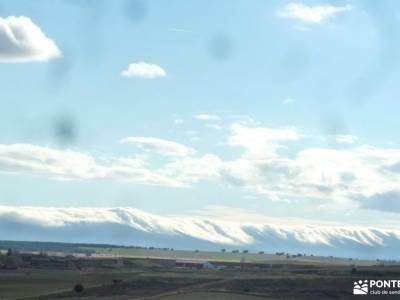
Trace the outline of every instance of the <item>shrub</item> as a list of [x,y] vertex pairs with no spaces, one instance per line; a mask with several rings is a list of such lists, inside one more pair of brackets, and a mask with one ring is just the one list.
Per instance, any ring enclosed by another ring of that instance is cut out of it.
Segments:
[[83,292],[84,288],[84,287],[83,285],[79,283],[78,285],[77,283],[74,287],[74,291],[79,294]]

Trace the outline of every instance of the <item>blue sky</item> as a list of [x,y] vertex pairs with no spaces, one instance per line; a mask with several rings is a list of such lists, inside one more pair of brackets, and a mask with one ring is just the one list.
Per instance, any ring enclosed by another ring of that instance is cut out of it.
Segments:
[[[343,222],[370,223],[372,218],[378,224],[397,220],[400,209],[400,148],[397,131],[399,124],[399,50],[398,33],[400,5],[393,1],[298,1],[110,1],[50,1],[2,1],[0,11],[0,62],[1,102],[0,119],[0,204],[14,206],[97,207],[134,207],[157,213],[176,214],[207,212],[217,207],[227,207],[256,212],[263,215]],[[10,27],[18,41],[18,32],[23,31],[26,44],[19,44],[9,37]]]

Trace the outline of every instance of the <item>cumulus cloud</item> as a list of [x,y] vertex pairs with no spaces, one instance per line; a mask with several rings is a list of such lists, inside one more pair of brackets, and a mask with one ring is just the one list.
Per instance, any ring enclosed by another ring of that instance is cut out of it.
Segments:
[[58,179],[105,179],[175,187],[189,187],[203,180],[231,186],[248,192],[261,198],[277,201],[301,201],[305,199],[317,202],[322,206],[338,209],[358,208],[382,210],[386,207],[395,212],[400,212],[396,207],[400,186],[400,149],[393,149],[351,144],[341,149],[309,146],[312,137],[307,135],[307,141],[302,140],[305,135],[301,134],[294,128],[271,128],[235,122],[230,127],[223,147],[239,148],[242,152],[228,151],[229,156],[219,155],[210,152],[200,153],[192,148],[179,143],[153,137],[127,137],[119,142],[134,145],[145,152],[166,156],[168,160],[159,160],[159,156],[147,154],[135,157],[112,157],[105,160],[88,153],[69,150],[62,150],[26,144],[0,145],[0,172],[35,175]]
[[352,9],[352,5],[336,6],[328,4],[310,6],[300,3],[292,2],[287,4],[283,8],[278,11],[278,16],[282,17],[295,19],[307,23],[312,23],[317,24],[322,23],[332,18],[338,14],[348,11]]
[[[251,134],[244,134],[256,128],[240,128],[239,134],[234,130],[230,139],[236,140],[236,144],[242,145],[248,149],[241,158],[225,162],[221,168],[221,175],[224,180],[232,184],[266,196],[271,200],[304,199],[317,199],[326,204],[334,204],[335,208],[355,207],[363,199],[395,189],[400,189],[400,175],[393,166],[397,166],[400,161],[400,149],[384,149],[368,146],[360,146],[352,149],[304,148],[290,155],[283,155],[276,150],[281,146],[269,138],[263,143],[250,138]],[[263,128],[257,128],[259,132],[271,132]],[[293,133],[288,136],[293,138],[297,136]],[[261,133],[254,136],[262,137]],[[286,134],[278,135],[284,138]]]
[[207,114],[198,114],[194,116],[195,119],[200,120],[206,121],[213,120],[215,121],[220,119],[219,116],[215,115]]
[[137,62],[135,63],[129,64],[128,68],[125,70],[121,71],[121,76],[126,77],[134,77],[148,79],[152,79],[165,77],[167,75],[165,70],[160,66],[155,64],[150,64],[143,62]]
[[335,138],[336,142],[339,143],[350,144],[354,144],[357,140],[358,138],[356,136],[350,135],[336,135]]
[[132,144],[145,151],[152,152],[167,156],[187,156],[195,153],[195,151],[191,148],[179,143],[167,140],[151,137],[128,137],[121,140],[120,142],[126,144]]
[[11,16],[6,18],[0,18],[0,63],[19,63],[40,61],[44,61],[61,56],[61,52],[53,40],[47,37],[37,25],[33,23],[30,18],[22,16],[20,17]]
[[107,179],[137,183],[157,185],[177,187],[184,186],[181,182],[164,176],[145,167],[145,162],[139,159],[118,158],[107,164],[97,162],[95,158],[89,154],[68,150],[61,150],[28,144],[14,144],[10,145],[0,145],[0,172],[15,174],[23,174],[39,176],[43,176],[56,179],[69,180],[98,179]]
[[227,142],[229,146],[239,146],[245,149],[247,153],[247,155],[253,158],[257,157],[257,158],[269,156],[275,156],[276,149],[279,147],[277,142],[295,141],[300,139],[301,135],[294,129],[289,128],[285,129],[274,129],[263,127],[250,127],[240,123],[233,123],[231,126],[231,132]]

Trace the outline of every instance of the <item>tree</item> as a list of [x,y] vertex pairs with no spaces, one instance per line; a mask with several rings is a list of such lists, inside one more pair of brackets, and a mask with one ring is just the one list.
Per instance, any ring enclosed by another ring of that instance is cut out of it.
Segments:
[[226,252],[226,249],[221,249],[221,252],[224,252],[222,253]]
[[82,293],[84,289],[84,286],[81,284],[79,283],[74,286],[74,291],[78,294]]

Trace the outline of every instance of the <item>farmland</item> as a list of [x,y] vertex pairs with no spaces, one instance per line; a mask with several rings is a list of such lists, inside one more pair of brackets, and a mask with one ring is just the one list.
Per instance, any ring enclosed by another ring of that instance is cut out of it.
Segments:
[[[169,300],[192,299],[233,299],[237,300],[274,299],[352,299],[352,281],[364,278],[396,278],[400,276],[400,266],[395,262],[359,261],[339,258],[256,253],[245,253],[190,251],[185,251],[166,249],[123,247],[104,245],[86,245],[22,244],[20,250],[3,250],[0,259],[0,300],[32,299],[51,300],[58,299],[106,299],[115,300],[142,299]],[[64,249],[66,251],[72,249],[78,253],[59,251]],[[79,291],[75,289],[78,284],[83,288]],[[54,251],[42,251],[49,248]]]

